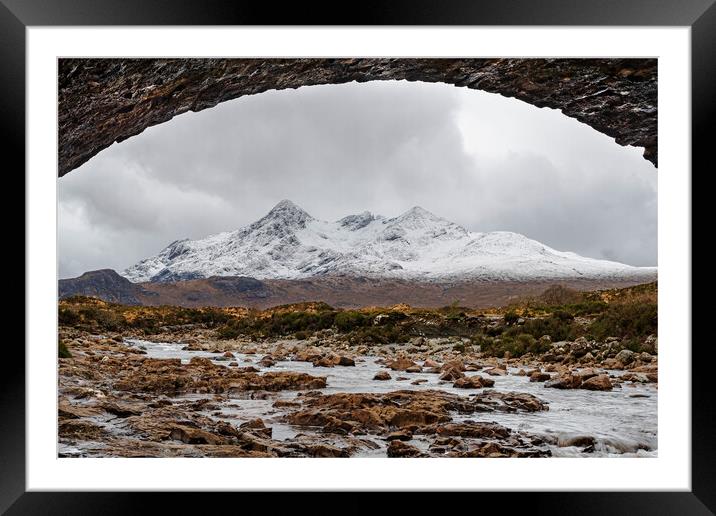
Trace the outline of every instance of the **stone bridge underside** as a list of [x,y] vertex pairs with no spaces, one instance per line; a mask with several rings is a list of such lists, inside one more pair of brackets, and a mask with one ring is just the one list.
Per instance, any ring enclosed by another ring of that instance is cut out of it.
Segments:
[[618,144],[645,147],[644,157],[657,166],[657,61],[653,59],[401,59],[379,58],[282,59],[60,59],[58,81],[59,175],[63,176],[115,142],[119,142],[142,132],[145,128],[165,122],[182,113],[210,108],[223,101],[276,89],[297,88],[302,86],[378,80],[402,80],[446,83],[513,97],[537,106],[559,109],[567,116],[574,118],[615,139]]

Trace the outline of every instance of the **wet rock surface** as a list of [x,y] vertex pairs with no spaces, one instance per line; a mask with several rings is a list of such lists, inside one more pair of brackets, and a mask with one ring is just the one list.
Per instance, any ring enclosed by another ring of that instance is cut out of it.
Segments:
[[[648,455],[656,452],[655,421],[657,366],[655,357],[632,356],[629,369],[610,370],[597,366],[495,358],[457,352],[440,340],[347,349],[339,341],[218,341],[199,331],[189,330],[182,335],[157,334],[151,341],[67,330],[64,335],[73,358],[60,359],[58,412],[60,456],[121,457],[508,457]],[[613,435],[613,426],[634,426],[627,435]],[[595,413],[603,413],[607,423],[600,428]],[[619,424],[611,422],[615,412],[625,417]]]
[[200,111],[227,100],[275,89],[297,88],[301,86],[379,80],[402,80],[447,83],[516,98],[537,106],[559,109],[567,116],[572,117],[615,139],[618,144],[645,147],[644,157],[657,165],[657,59],[435,59],[334,58],[330,59],[60,59],[58,73],[59,175],[63,176],[115,142],[120,142],[186,111]]

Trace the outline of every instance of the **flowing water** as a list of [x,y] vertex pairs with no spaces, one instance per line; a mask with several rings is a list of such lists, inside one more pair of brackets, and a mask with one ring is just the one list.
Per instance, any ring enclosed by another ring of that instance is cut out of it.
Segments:
[[[548,442],[553,456],[616,457],[655,457],[657,453],[657,408],[658,392],[655,384],[637,384],[625,383],[609,392],[545,388],[544,383],[530,382],[528,377],[510,374],[505,376],[489,376],[495,381],[494,390],[531,393],[549,404],[549,410],[531,413],[512,413],[490,412],[465,415],[453,414],[454,420],[493,421],[515,430],[541,436]],[[373,356],[356,357],[356,367],[315,367],[309,362],[279,361],[269,368],[261,367],[258,362],[262,356],[234,353],[239,366],[253,366],[263,371],[289,370],[327,377],[327,387],[319,390],[326,394],[341,392],[355,392],[378,393],[404,389],[418,390],[437,389],[465,396],[476,391],[453,388],[451,383],[439,381],[437,374],[396,372],[390,371],[391,379],[386,381],[373,380],[374,375],[385,367],[376,362],[380,358]],[[279,419],[285,413],[272,407],[275,398],[288,399],[296,396],[297,392],[283,391],[265,399],[251,399],[252,393],[230,399],[221,406],[221,412],[235,424],[259,417],[272,427],[274,439],[284,440],[306,431],[286,424]],[[193,357],[205,357],[213,359],[215,363],[228,366],[229,361],[216,359],[221,357],[221,353],[183,350],[181,343],[159,343],[127,338],[125,344],[143,349],[150,358],[180,358],[185,364]],[[385,456],[385,441],[378,436],[368,436],[376,449],[361,452],[363,456]],[[582,447],[569,445],[578,437],[594,438],[594,450],[586,453]],[[426,439],[416,436],[413,444],[425,450],[429,444]],[[205,397],[201,395],[188,395],[172,399],[183,400]],[[609,375],[620,376],[623,371],[608,371]],[[411,381],[423,379],[424,383],[412,386]],[[323,434],[327,443],[332,443],[330,436]],[[518,369],[509,369],[513,374]],[[397,380],[401,376],[408,380]]]

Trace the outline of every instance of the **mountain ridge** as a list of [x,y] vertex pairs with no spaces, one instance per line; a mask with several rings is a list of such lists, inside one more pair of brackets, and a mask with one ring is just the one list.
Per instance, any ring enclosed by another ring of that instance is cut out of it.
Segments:
[[472,232],[419,206],[415,206],[395,217],[389,218],[366,211],[330,222],[317,219],[290,200],[284,199],[257,221],[233,231],[220,233],[196,240],[184,239],[173,242],[156,255],[145,259],[123,271],[122,275],[134,283],[151,282],[167,282],[207,278],[213,276],[245,276],[260,280],[277,279],[304,279],[327,276],[342,276],[441,282],[473,280],[506,281],[560,280],[573,278],[652,281],[656,276],[656,267],[634,267],[616,262],[587,258],[571,252],[558,251],[518,233],[499,231],[486,233]]
[[538,295],[556,284],[581,291],[589,291],[634,286],[639,281],[575,279],[557,282],[542,280],[523,282],[500,281],[496,282],[474,280],[448,283],[415,281],[398,279],[378,279],[330,276],[293,280],[259,280],[247,277],[212,276],[208,278],[170,282],[131,283],[110,268],[86,273],[76,278],[61,279],[58,286],[61,299],[79,295],[95,297],[106,301],[132,305],[152,306],[171,305],[189,307],[216,306],[238,306],[262,309],[289,303],[320,301],[339,308],[358,308],[366,306],[391,306],[397,304],[407,304],[414,307],[433,308],[458,303],[462,306],[484,308],[505,305],[524,296]]

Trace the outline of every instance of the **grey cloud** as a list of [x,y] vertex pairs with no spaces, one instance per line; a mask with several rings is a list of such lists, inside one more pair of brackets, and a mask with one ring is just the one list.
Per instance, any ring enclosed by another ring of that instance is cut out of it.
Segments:
[[185,114],[107,149],[74,172],[58,180],[59,200],[60,277],[74,276],[91,269],[110,267],[120,270],[156,252],[177,238],[195,238],[240,227],[257,219],[281,199],[290,198],[316,217],[333,220],[365,209],[392,217],[416,204],[476,231],[507,230],[519,232],[561,250],[638,265],[656,264],[656,170],[633,149],[623,148],[590,128],[550,110],[538,109],[512,99],[442,85],[392,82],[311,87],[241,98],[202,112]]

